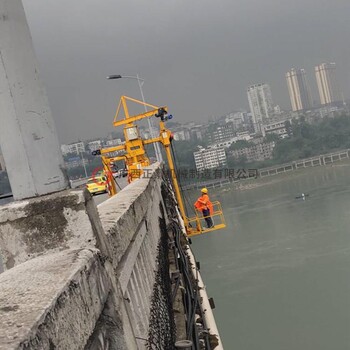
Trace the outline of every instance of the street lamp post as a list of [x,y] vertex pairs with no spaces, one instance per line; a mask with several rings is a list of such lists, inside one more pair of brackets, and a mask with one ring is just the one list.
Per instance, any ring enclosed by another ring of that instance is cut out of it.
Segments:
[[85,177],[88,178],[86,166],[84,157],[82,152],[79,151],[79,148],[78,151],[78,152],[82,161],[83,169],[84,167]]
[[[142,86],[144,83],[144,79],[139,78],[139,77],[138,73],[137,76],[111,75],[106,78],[110,80],[126,78],[129,79],[136,79],[138,82],[139,87],[143,103],[144,103],[145,112],[149,111],[148,110],[147,106],[145,104],[145,100],[143,92]],[[157,160],[157,161],[162,162],[163,160],[160,148],[158,142],[154,143],[154,148]],[[155,136],[153,132],[153,124],[151,118],[147,118],[149,129],[150,134],[151,138],[154,138]]]

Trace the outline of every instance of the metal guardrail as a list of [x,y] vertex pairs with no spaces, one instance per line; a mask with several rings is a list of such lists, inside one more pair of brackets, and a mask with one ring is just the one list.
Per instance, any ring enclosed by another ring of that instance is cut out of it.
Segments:
[[[303,168],[328,165],[335,162],[350,158],[350,149],[348,149],[335,152],[329,153],[321,155],[290,162],[270,167],[263,168],[258,170],[258,177],[264,177],[271,176],[279,174],[286,172],[293,171]],[[250,179],[247,177],[245,178],[234,179],[236,178],[227,179],[227,178],[219,180],[203,181],[181,186],[184,191],[185,190],[198,189],[202,187],[214,188],[221,187],[244,180]]]
[[83,178],[74,180],[69,180],[72,188],[77,188],[86,184],[89,178],[88,176],[87,178]]
[[[202,216],[202,212],[196,209],[196,216],[194,217],[187,218],[188,222],[191,226],[195,228],[192,232],[188,233],[189,238],[190,237],[213,231],[227,227],[226,226],[225,219],[223,213],[221,204],[218,200],[212,203],[213,207],[213,211],[210,216]],[[211,228],[206,228],[206,225],[204,223],[205,219],[209,217],[212,219],[214,226]]]

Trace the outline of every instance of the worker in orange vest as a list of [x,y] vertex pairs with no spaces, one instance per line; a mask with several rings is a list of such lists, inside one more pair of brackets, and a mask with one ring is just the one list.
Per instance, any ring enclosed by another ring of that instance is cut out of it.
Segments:
[[207,188],[202,188],[201,193],[202,194],[194,204],[195,208],[201,211],[202,211],[204,219],[205,219],[207,226],[207,228],[210,228],[214,227],[213,221],[211,217],[211,216],[213,212],[213,206],[209,199],[208,192]]

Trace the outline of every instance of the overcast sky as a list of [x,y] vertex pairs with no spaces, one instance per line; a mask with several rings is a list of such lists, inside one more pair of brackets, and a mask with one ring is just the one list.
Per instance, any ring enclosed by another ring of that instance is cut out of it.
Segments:
[[145,79],[144,90],[146,100],[152,104],[168,106],[175,119],[181,122],[188,120],[207,121],[209,116],[219,116],[238,109],[248,107],[246,87],[252,83],[265,82],[271,85],[273,101],[288,110],[290,105],[284,73],[292,67],[305,68],[313,91],[313,97],[318,100],[314,74],[314,65],[324,62],[336,62],[340,83],[346,97],[350,97],[350,47],[348,39],[350,35],[350,0],[119,0],[23,0],[43,78],[48,91],[51,106],[61,142],[66,143],[81,139],[108,136],[120,94],[140,98],[137,82],[132,80],[109,81],[104,78],[110,74],[139,75]]

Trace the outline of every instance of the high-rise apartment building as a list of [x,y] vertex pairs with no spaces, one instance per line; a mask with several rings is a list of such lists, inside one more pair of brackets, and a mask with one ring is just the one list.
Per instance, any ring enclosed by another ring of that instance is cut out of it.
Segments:
[[247,93],[255,132],[261,132],[261,126],[263,121],[271,117],[273,113],[273,104],[270,86],[267,84],[254,84],[256,85],[248,86]]
[[315,67],[315,71],[318,89],[320,97],[320,101],[322,105],[327,105],[342,101],[341,94],[337,80],[336,75],[336,63],[324,63]]
[[306,73],[304,69],[293,69],[286,73],[286,77],[292,108],[293,111],[298,111],[311,109],[312,105],[312,101],[310,89],[307,80]]

